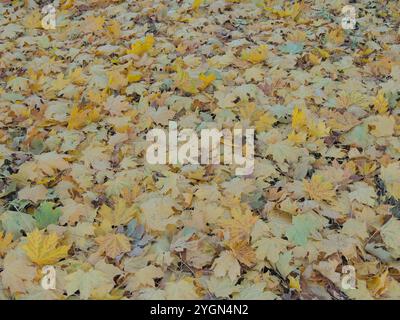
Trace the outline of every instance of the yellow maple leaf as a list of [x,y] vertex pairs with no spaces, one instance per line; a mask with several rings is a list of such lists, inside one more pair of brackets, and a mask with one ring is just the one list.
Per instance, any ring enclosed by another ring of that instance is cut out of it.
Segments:
[[299,278],[296,278],[289,275],[288,277],[289,281],[289,286],[291,289],[295,289],[298,292],[302,291],[301,290],[300,281],[299,283]]
[[78,85],[83,85],[86,83],[86,79],[82,76],[82,73],[83,69],[81,68],[76,68],[70,73],[69,77],[68,77],[71,82]]
[[136,71],[129,73],[127,77],[127,79],[129,83],[136,82],[140,81],[142,78],[142,74],[139,72]]
[[90,123],[97,122],[100,120],[101,116],[98,109],[93,107],[92,105],[89,105],[82,108],[77,107],[79,106],[74,106],[71,111],[70,116],[67,127],[69,129],[80,129]]
[[74,4],[75,0],[63,0],[62,2],[61,9],[64,10],[70,9],[70,8],[74,6]]
[[40,28],[41,26],[41,18],[42,20],[41,14],[39,11],[35,10],[36,11],[33,11],[28,15],[24,18],[23,22],[24,26],[28,29]]
[[388,109],[389,104],[388,103],[384,96],[384,92],[380,91],[374,100],[373,105],[374,109],[380,114],[386,113]]
[[390,74],[392,70],[392,65],[393,63],[390,57],[384,56],[380,56],[382,57],[377,57],[376,60],[372,61],[369,65],[370,70],[371,70],[374,75],[384,75],[386,76]]
[[377,168],[376,164],[372,162],[368,163],[369,162],[363,162],[357,166],[360,173],[360,174],[365,176],[368,175],[372,174]]
[[108,27],[107,25],[107,30],[109,31],[112,38],[114,39],[118,39],[120,37],[121,33],[121,27],[119,22],[115,20],[114,19]]
[[326,59],[330,57],[330,53],[326,50],[319,48],[316,49],[318,53],[322,58]]
[[63,90],[66,86],[70,84],[70,80],[65,78],[63,73],[59,73],[57,76],[57,77],[52,83],[51,90],[54,91],[58,91]]
[[111,89],[118,90],[119,90],[127,85],[128,81],[119,71],[115,70],[108,72],[108,85]]
[[300,144],[305,142],[307,137],[307,133],[303,132],[296,133],[293,129],[292,131],[288,136],[288,140],[294,143],[295,144]]
[[96,104],[103,104],[106,99],[108,98],[107,90],[106,88],[101,91],[93,90],[92,89],[88,90],[88,95],[87,93],[88,99],[89,101]]
[[95,108],[90,107],[88,111],[87,116],[88,121],[92,123],[97,122],[101,119],[101,116],[99,110]]
[[367,281],[367,287],[374,296],[378,296],[384,293],[384,292],[387,288],[388,282],[388,270],[385,271],[379,275],[378,275]]
[[70,116],[67,127],[69,129],[80,129],[86,125],[87,121],[85,113],[85,111],[80,109],[78,106],[74,106],[71,111]]
[[277,121],[275,117],[267,112],[266,112],[258,118],[255,122],[255,126],[257,133],[265,131],[271,128],[273,124]]
[[323,201],[333,201],[334,198],[336,194],[334,190],[333,184],[330,182],[325,180],[324,177],[318,174],[314,174],[311,179],[311,181],[304,180],[304,188],[307,193],[312,200]]
[[309,52],[308,59],[312,65],[319,65],[321,62],[321,58],[316,55],[312,53],[310,53]]
[[202,73],[199,76],[199,80],[202,82],[199,87],[200,90],[203,90],[207,88],[216,78],[215,74],[211,73],[207,75],[206,75]]
[[250,49],[246,49],[242,50],[241,56],[243,60],[250,62],[254,64],[259,63],[265,60],[267,56],[268,51],[266,45],[260,45],[260,46]]
[[131,247],[128,236],[127,238],[124,234],[115,234],[109,233],[109,234],[102,236],[96,238],[96,242],[99,244],[99,250],[98,250],[100,254],[105,253],[106,256],[115,259],[119,255],[123,253],[129,252],[131,249]]
[[319,121],[316,125],[316,123],[312,121],[309,121],[307,129],[308,129],[308,132],[311,137],[320,138],[329,135],[330,129],[329,127],[328,129],[323,121]]
[[306,116],[304,111],[299,109],[298,107],[295,107],[292,114],[292,128],[298,130],[299,130],[306,126]]
[[138,209],[134,206],[128,207],[124,199],[119,198],[116,203],[113,209],[104,204],[102,206],[99,211],[101,218],[101,224],[97,233],[104,234],[108,232],[111,231],[112,227],[127,224],[132,218],[136,216]]
[[177,69],[177,75],[175,83],[176,87],[181,90],[187,93],[196,94],[199,92],[198,89],[200,82],[200,80],[190,77],[189,73],[186,71],[184,71],[178,64]]
[[138,40],[134,42],[131,46],[131,48],[127,50],[127,54],[132,54],[136,55],[141,56],[145,53],[149,51],[153,46],[155,41],[154,36],[150,34],[145,37],[144,40]]
[[236,242],[244,241],[248,241],[250,237],[250,233],[252,229],[258,218],[252,214],[251,210],[246,210],[243,214],[240,208],[232,208],[231,213],[233,219],[226,219],[221,221],[221,226],[227,229],[229,233],[231,241]]
[[345,35],[341,27],[336,29],[333,29],[328,35],[329,42],[339,45],[343,44],[343,43],[345,39]]
[[202,3],[203,0],[194,0],[192,4],[192,10],[197,11]]
[[0,257],[4,255],[9,247],[13,240],[13,235],[10,233],[4,234],[1,230],[0,235]]
[[253,266],[256,260],[256,255],[254,251],[250,245],[245,241],[229,241],[228,245],[231,250],[232,250],[233,254],[236,258],[238,260],[242,263],[248,267],[249,267]]
[[265,10],[270,12],[280,18],[285,18],[290,17],[297,21],[304,7],[304,5],[302,2],[300,3],[297,2],[292,5],[292,7],[286,7],[285,9],[281,10],[266,6],[266,5],[263,6]]
[[45,235],[40,231],[36,229],[27,235],[27,242],[22,247],[25,252],[31,261],[40,266],[45,265],[51,265],[68,256],[69,245],[58,246],[58,237],[56,233],[52,233],[48,235]]

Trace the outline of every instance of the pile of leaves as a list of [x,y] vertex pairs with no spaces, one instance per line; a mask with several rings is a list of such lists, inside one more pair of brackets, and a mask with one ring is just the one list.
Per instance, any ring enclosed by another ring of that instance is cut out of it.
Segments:
[[[353,4],[357,13],[356,29],[343,30],[341,10],[348,1],[218,0],[131,0],[64,0],[58,2],[56,30],[42,28],[42,2],[11,0],[0,5],[0,299],[400,299],[400,253],[400,15],[398,1],[361,1]],[[153,128],[167,128],[169,120],[177,121],[179,129],[232,128],[256,128],[254,172],[246,176],[235,176],[235,165],[151,165],[146,162],[146,133]],[[49,265],[56,269],[56,290],[46,290],[41,286],[42,268]],[[343,266],[355,267],[356,289],[346,289],[341,285]]]

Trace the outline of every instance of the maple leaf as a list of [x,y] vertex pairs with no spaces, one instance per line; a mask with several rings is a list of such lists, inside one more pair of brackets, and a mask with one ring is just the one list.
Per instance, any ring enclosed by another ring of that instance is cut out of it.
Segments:
[[78,203],[71,199],[65,199],[67,200],[63,201],[64,206],[59,208],[61,210],[62,216],[60,216],[59,222],[63,225],[67,223],[73,225],[78,222],[81,216],[89,216],[93,211],[94,210],[87,205]]
[[295,278],[289,275],[288,277],[289,281],[289,286],[291,289],[295,289],[298,292],[302,291],[301,290],[301,288],[299,278]]
[[87,16],[83,23],[81,27],[83,32],[97,32],[103,29],[103,26],[105,22],[105,18],[101,16],[95,17],[97,16]]
[[1,215],[0,220],[2,223],[3,227],[7,232],[12,234],[17,237],[21,236],[21,233],[25,232],[29,232],[34,230],[36,223],[34,218],[30,215],[22,212],[7,211]]
[[137,215],[138,209],[133,205],[129,207],[126,202],[123,198],[118,198],[113,209],[109,207],[105,204],[103,204],[99,211],[101,219],[100,229],[105,232],[113,227],[127,224],[131,220]]
[[240,292],[240,287],[238,286],[228,278],[226,277],[222,278],[212,277],[207,281],[207,286],[210,292],[219,298],[228,298],[234,293]]
[[36,163],[38,168],[46,174],[50,176],[54,175],[57,169],[58,170],[64,170],[69,168],[69,164],[65,159],[66,156],[62,154],[59,154],[55,152],[50,152],[46,153],[43,153],[34,157]]
[[311,213],[307,213],[295,216],[294,216],[292,220],[294,224],[287,230],[286,235],[289,241],[302,246],[306,245],[308,236],[312,233],[316,231],[323,226],[323,218],[317,216]]
[[381,172],[380,176],[385,183],[386,186],[389,193],[395,197],[396,199],[400,199],[400,163],[398,162],[393,162],[381,168]]
[[320,138],[329,135],[330,129],[326,127],[325,123],[322,121],[317,122],[311,121],[309,121],[308,124],[307,130],[310,136],[313,137]]
[[386,224],[384,224],[380,232],[383,240],[387,247],[388,247],[389,251],[394,258],[396,258],[400,257],[400,248],[399,244],[400,238],[400,221],[395,218],[391,218]]
[[199,87],[200,90],[203,90],[207,88],[216,78],[215,74],[211,73],[208,74],[208,75],[201,73],[199,76],[199,80],[202,82]]
[[290,141],[294,143],[295,144],[300,144],[306,142],[307,134],[306,132],[301,132],[295,133],[297,132],[293,131],[288,135],[288,141]]
[[370,117],[368,123],[370,127],[370,133],[376,137],[388,137],[392,135],[393,135],[395,127],[395,120],[393,116],[380,115],[376,115],[378,116]]
[[98,251],[100,254],[105,253],[106,256],[114,259],[118,256],[123,253],[129,252],[131,249],[131,245],[128,237],[122,234],[115,234],[109,233],[109,234],[96,238],[96,242],[100,245]]
[[188,299],[193,300],[200,298],[196,291],[196,289],[193,283],[194,278],[186,277],[176,281],[171,281],[166,283],[165,286],[166,298],[172,300],[184,300]]
[[162,278],[164,274],[162,270],[152,265],[143,268],[135,272],[134,276],[130,278],[126,287],[126,289],[130,291],[134,291],[142,287],[148,286],[153,287],[155,286],[155,282],[154,279],[158,278]]
[[13,240],[13,235],[10,233],[3,234],[5,233],[2,231],[0,231],[0,257],[4,256]]
[[141,80],[143,75],[140,72],[136,71],[137,72],[132,72],[128,74],[127,79],[129,83],[136,82],[140,81]]
[[46,187],[42,185],[35,185],[37,186],[30,187],[26,187],[22,189],[18,192],[18,195],[19,199],[23,199],[30,200],[35,203],[41,200],[42,200],[46,199],[47,193],[48,191]]
[[249,267],[253,266],[256,261],[256,256],[254,251],[249,244],[245,241],[229,241],[228,245],[229,247],[232,251],[234,256],[242,263],[248,267]]
[[287,277],[295,268],[296,267],[290,264],[292,263],[290,263],[293,257],[293,255],[291,251],[287,251],[285,252],[280,254],[278,262],[276,263],[276,267],[279,272],[283,277]]
[[342,28],[336,28],[329,32],[328,37],[329,41],[337,45],[341,45],[344,41],[345,40],[345,36],[343,31]]
[[241,300],[275,300],[279,299],[279,297],[271,291],[265,290],[266,285],[264,284],[266,283],[257,283],[253,284],[249,284],[245,286],[243,286],[238,294],[233,295],[234,299]]
[[123,76],[120,71],[114,70],[107,73],[108,79],[108,87],[114,90],[119,90],[124,87],[128,84],[128,79]]
[[204,0],[193,0],[192,6],[192,10],[195,11],[197,11],[201,5],[203,1]]
[[321,201],[326,201],[330,202],[334,200],[336,193],[333,186],[331,182],[327,181],[322,175],[314,174],[310,181],[304,180],[304,189],[308,194],[311,199]]
[[295,107],[293,111],[292,118],[292,128],[298,130],[299,130],[305,127],[306,125],[306,116],[304,111],[299,109],[298,107]]
[[261,45],[259,46],[254,48],[242,50],[241,55],[242,59],[250,62],[254,64],[260,63],[266,59],[268,51],[268,47],[265,45]]
[[64,0],[62,1],[61,2],[61,7],[64,11],[65,10],[69,9],[73,7],[75,3],[75,0]]
[[68,275],[65,278],[66,283],[65,288],[68,296],[72,295],[79,290],[80,293],[79,298],[85,300],[90,298],[92,294],[97,294],[101,293],[105,294],[109,292],[113,287],[113,280],[101,271],[93,269],[86,271],[80,269]]
[[67,128],[72,130],[75,129],[80,129],[86,125],[87,123],[86,115],[84,110],[81,110],[78,106],[74,106],[71,111],[69,121],[68,119],[68,124]]
[[379,296],[383,294],[387,289],[388,281],[388,270],[385,270],[385,271],[378,275],[367,281],[367,286],[373,296]]
[[178,67],[175,82],[176,87],[186,93],[195,94],[199,93],[198,89],[204,82],[199,79],[193,78],[190,76],[188,72],[184,70],[180,67]]
[[68,256],[68,251],[71,246],[65,245],[58,246],[58,242],[59,240],[57,235],[53,233],[46,235],[42,232],[38,230],[35,230],[27,234],[27,242],[22,247],[29,259],[36,264],[40,266],[47,265],[51,265]]
[[250,233],[253,226],[258,219],[256,216],[254,216],[250,210],[246,210],[243,214],[241,209],[236,208],[232,208],[231,212],[232,216],[232,219],[226,219],[221,221],[221,225],[228,230],[231,241],[234,242],[248,241],[250,237]]
[[37,223],[38,228],[41,229],[46,228],[48,225],[53,224],[57,224],[57,223],[59,219],[62,214],[61,210],[58,208],[53,209],[53,208],[55,204],[50,202],[42,202],[36,211],[34,215],[34,217]]
[[385,98],[384,94],[381,90],[376,97],[373,102],[373,106],[376,111],[380,114],[386,113],[388,109],[389,104]]
[[167,225],[171,224],[171,225],[175,224],[178,218],[174,216],[174,212],[173,208],[175,205],[175,201],[171,198],[167,196],[162,197],[158,197],[150,198],[141,204],[140,207],[143,213],[139,218],[146,227],[148,231],[154,230],[155,231],[165,231]]
[[30,264],[28,260],[21,250],[15,249],[8,252],[4,259],[3,264],[3,270],[0,274],[3,286],[6,288],[9,288],[12,293],[21,293],[26,291],[28,286],[30,286],[32,282],[36,275],[36,268]]
[[278,262],[280,254],[286,250],[288,242],[282,239],[278,238],[267,238],[263,237],[263,238],[257,241],[254,245],[256,248],[256,255],[257,259],[262,260],[266,257],[270,263],[276,264]]
[[149,51],[153,46],[155,41],[154,36],[150,34],[151,35],[147,35],[143,40],[138,40],[134,42],[131,46],[131,48],[127,50],[127,54],[132,54],[140,56]]
[[260,116],[255,122],[255,126],[257,133],[259,132],[266,131],[266,130],[271,128],[277,121],[276,118],[267,112]]
[[375,198],[377,197],[376,193],[373,187],[367,185],[366,183],[362,182],[358,182],[354,184],[354,191],[353,191],[349,193],[349,197],[351,200],[355,200],[359,201],[359,202],[370,206],[374,206],[375,202]]
[[214,271],[214,275],[217,277],[223,277],[226,275],[228,275],[231,281],[234,282],[237,280],[240,275],[241,271],[240,265],[236,259],[231,252],[227,251],[223,251],[218,258],[217,257],[213,263],[212,268]]

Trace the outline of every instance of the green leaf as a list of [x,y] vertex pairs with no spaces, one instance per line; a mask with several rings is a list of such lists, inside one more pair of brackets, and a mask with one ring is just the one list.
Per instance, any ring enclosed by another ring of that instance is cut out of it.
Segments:
[[55,204],[51,202],[42,202],[39,207],[36,211],[34,215],[34,217],[37,223],[38,228],[41,229],[46,228],[48,225],[53,224],[57,224],[59,219],[62,214],[61,210],[58,208],[53,209]]
[[323,226],[323,223],[319,217],[311,213],[305,213],[307,214],[298,215],[293,218],[293,225],[287,230],[286,235],[289,241],[290,241],[297,245],[306,245],[308,236],[313,232],[317,231],[321,227]]
[[290,54],[297,54],[302,52],[304,48],[304,44],[295,42],[291,42],[281,46],[280,49],[282,52]]
[[37,155],[43,152],[45,148],[44,142],[39,139],[33,139],[30,146],[30,150],[33,154]]
[[14,211],[7,211],[0,215],[0,220],[2,223],[4,230],[7,232],[13,233],[15,237],[21,236],[21,231],[24,231],[25,233],[30,232],[35,228],[35,221],[31,215],[25,213]]
[[366,124],[362,124],[355,127],[343,137],[345,137],[345,144],[349,144],[350,145],[354,144],[358,146],[360,146],[364,148],[370,143],[370,136],[368,133],[368,127]]

